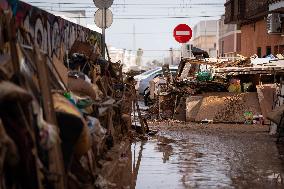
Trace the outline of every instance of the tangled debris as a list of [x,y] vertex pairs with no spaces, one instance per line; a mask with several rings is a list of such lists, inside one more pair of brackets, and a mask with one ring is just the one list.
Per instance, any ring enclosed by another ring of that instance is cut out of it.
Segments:
[[[263,73],[267,74],[265,82],[275,83],[275,77],[271,73],[275,73],[274,64],[269,66],[254,67],[252,62],[256,57],[247,58],[240,56],[238,60],[234,61],[214,59],[207,60],[203,59],[183,59],[180,63],[177,75],[172,81],[170,76],[165,75],[150,82],[150,94],[147,102],[153,103],[149,107],[149,113],[148,117],[155,119],[172,119],[176,118],[182,121],[191,121],[202,122],[205,120],[211,122],[234,123],[246,123],[248,119],[254,119],[251,117],[262,117],[262,113],[257,91],[257,87],[261,84]],[[220,69],[225,68],[227,69],[222,71],[223,75],[215,74],[215,71]],[[284,67],[276,67],[280,71],[277,74],[281,75]],[[254,121],[250,120],[247,122],[251,123]],[[273,98],[273,94],[268,96]],[[193,99],[197,96],[198,100]],[[186,103],[185,108],[183,105]]]

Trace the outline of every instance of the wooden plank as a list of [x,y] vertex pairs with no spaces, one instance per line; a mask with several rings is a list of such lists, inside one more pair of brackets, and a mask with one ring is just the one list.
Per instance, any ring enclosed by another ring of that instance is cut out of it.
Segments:
[[[58,125],[55,123],[57,123],[54,110],[53,100],[51,95],[51,91],[50,80],[47,69],[47,66],[46,57],[43,57],[38,50],[39,48],[35,46],[34,47],[34,60],[36,64],[38,77],[40,86],[40,90],[42,95],[42,99],[44,114],[46,121],[54,125]],[[65,172],[63,160],[61,147],[59,143],[58,144],[53,147],[53,148],[49,150],[49,170],[50,172],[55,173],[59,175],[58,182],[55,183],[55,189],[61,189],[65,188]]]
[[195,121],[196,116],[199,111],[199,110],[203,96],[191,96],[186,99],[186,120],[187,122],[194,121]]
[[56,76],[58,72],[59,76],[58,80],[60,80],[65,84],[63,85],[68,86],[68,70],[60,60],[54,56],[53,57],[53,64],[56,70],[55,69],[56,74],[55,74]]
[[264,119],[265,123],[269,123],[268,119],[266,118],[268,114],[268,113],[272,111],[273,103],[274,105],[273,99],[275,99],[274,95],[276,94],[276,85],[274,84],[266,84],[268,85],[264,85],[260,86],[261,85],[256,86],[258,95],[259,102],[262,114],[264,117]]

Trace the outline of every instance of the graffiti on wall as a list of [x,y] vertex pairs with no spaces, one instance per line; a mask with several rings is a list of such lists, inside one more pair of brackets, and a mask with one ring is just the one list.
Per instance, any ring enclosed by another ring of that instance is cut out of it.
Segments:
[[[14,15],[16,20],[17,26],[23,26],[31,35],[38,47],[45,52],[51,57],[54,55],[58,56],[62,47],[65,51],[70,49],[75,41],[75,40],[84,41],[91,41],[95,45],[96,43],[100,43],[100,34],[96,32],[89,29],[66,20],[62,18],[56,16],[43,10],[20,1],[14,0],[0,0],[0,5],[2,9],[6,8],[9,4],[12,9]],[[26,43],[21,39],[20,39],[22,43]],[[99,44],[96,45],[99,47]]]

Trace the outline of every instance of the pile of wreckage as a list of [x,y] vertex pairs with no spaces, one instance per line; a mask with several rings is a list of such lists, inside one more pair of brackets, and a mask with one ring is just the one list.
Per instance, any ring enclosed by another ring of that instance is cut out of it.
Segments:
[[[122,75],[122,66],[118,63],[114,63],[101,57],[99,47],[88,41],[76,40],[69,51],[65,51],[61,48],[60,56],[49,56],[39,48],[33,36],[22,25],[17,26],[11,9],[3,11],[0,7],[1,22],[0,39],[0,146],[0,188],[10,189],[15,188],[44,189],[54,189],[101,188],[106,185],[107,181],[101,177],[104,159],[106,161],[117,157],[109,154],[109,150],[123,141],[128,141],[132,139],[131,120],[132,105],[136,100],[133,77],[126,77]],[[25,46],[21,44],[19,38],[26,42]]]
[[207,58],[209,59],[182,59],[179,66],[178,72],[175,78],[168,75],[167,68],[164,68],[164,73],[163,77],[157,78],[150,82],[150,92],[148,101],[153,102],[149,109],[148,117],[154,119],[176,119],[182,121],[205,123],[225,123],[270,124],[269,113],[276,107],[283,103],[283,92],[284,60],[278,59],[270,59],[258,58],[254,56],[247,58],[240,56],[237,60],[219,59]]

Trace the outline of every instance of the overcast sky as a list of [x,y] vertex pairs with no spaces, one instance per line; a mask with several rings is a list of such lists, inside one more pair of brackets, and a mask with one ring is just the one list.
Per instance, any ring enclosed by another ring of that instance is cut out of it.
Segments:
[[[173,39],[173,30],[175,26],[181,23],[185,23],[192,27],[200,20],[206,20],[219,19],[220,15],[224,14],[224,6],[225,0],[144,0],[114,0],[114,3],[111,9],[114,15],[114,20],[112,26],[107,31],[106,42],[111,45],[118,48],[123,48],[130,50],[141,48],[143,49],[145,58],[150,59],[160,59],[165,56],[168,56],[169,52],[167,50],[172,47],[177,48],[181,46]],[[87,10],[87,22],[94,25],[93,16],[96,10],[92,0],[27,0],[23,0],[26,2],[34,2],[30,4],[46,9],[59,10]],[[185,18],[172,18],[174,17],[187,17]],[[65,3],[75,3],[73,4],[63,4]],[[135,38],[134,35],[134,27],[135,29]]]

